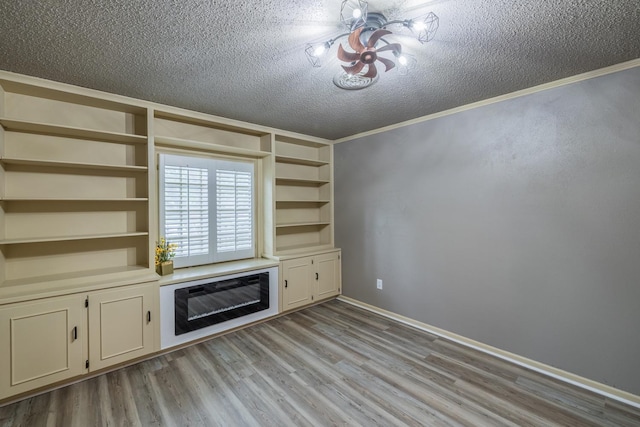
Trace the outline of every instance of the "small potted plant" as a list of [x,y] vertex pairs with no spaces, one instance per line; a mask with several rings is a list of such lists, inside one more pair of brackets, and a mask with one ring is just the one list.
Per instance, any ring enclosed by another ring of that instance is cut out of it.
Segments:
[[163,236],[158,243],[156,241],[155,260],[156,272],[160,275],[164,276],[173,273],[173,259],[175,255],[175,251],[177,247],[177,244],[167,242]]

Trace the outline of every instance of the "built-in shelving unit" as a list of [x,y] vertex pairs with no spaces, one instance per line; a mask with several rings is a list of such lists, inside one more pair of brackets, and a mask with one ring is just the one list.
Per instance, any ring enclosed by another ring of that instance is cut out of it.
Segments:
[[143,271],[153,274],[152,249],[157,235],[156,204],[156,156],[160,151],[253,159],[257,165],[259,227],[257,256],[264,255],[276,258],[307,255],[333,248],[333,153],[331,144],[326,140],[279,131],[189,111],[57,84],[2,74],[0,78],[0,302],[7,286],[28,285],[36,293],[50,281],[95,282],[112,272],[118,275]]
[[[128,361],[159,349],[150,337],[159,333],[158,287],[183,281],[250,270],[258,267],[279,265],[279,310],[288,310],[324,298],[340,294],[340,251],[333,247],[333,150],[329,141],[171,107],[0,71],[0,400],[62,381],[73,381],[94,370]],[[221,158],[239,158],[255,163],[256,258],[184,269],[161,279],[154,273],[154,248],[159,229],[157,161],[160,152]]]
[[333,246],[333,214],[332,201],[333,197],[332,178],[332,147],[328,144],[318,141],[302,139],[276,134],[275,139],[274,175],[275,181],[275,227],[274,251],[277,256],[316,251]]
[[87,284],[105,276],[133,271],[151,271],[149,244],[149,207],[150,181],[148,177],[149,155],[147,124],[147,108],[59,90],[7,80],[0,80],[0,273],[0,298],[10,286],[25,286],[33,292],[45,291],[51,283],[69,280],[73,283],[85,279]]

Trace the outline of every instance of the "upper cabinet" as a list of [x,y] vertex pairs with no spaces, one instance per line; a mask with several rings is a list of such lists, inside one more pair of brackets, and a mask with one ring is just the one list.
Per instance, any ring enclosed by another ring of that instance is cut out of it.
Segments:
[[333,147],[322,140],[301,139],[275,134],[274,176],[275,188],[274,237],[274,255],[290,255],[298,253],[311,252],[333,247]]
[[148,144],[147,109],[139,106],[7,80],[0,80],[0,297],[22,292],[16,288],[45,291],[51,286],[71,284],[91,278],[137,272],[150,273],[149,210],[150,181],[148,175],[150,152]]

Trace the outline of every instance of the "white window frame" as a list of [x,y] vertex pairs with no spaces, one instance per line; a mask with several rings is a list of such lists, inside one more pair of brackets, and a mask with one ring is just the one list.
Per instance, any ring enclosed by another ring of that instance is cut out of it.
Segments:
[[[166,236],[165,223],[165,169],[166,165],[182,167],[194,167],[208,170],[208,229],[209,233],[208,246],[209,252],[205,254],[174,258],[174,264],[176,268],[222,262],[241,259],[254,258],[256,251],[257,222],[256,201],[256,166],[255,161],[240,159],[226,159],[211,157],[199,157],[187,154],[174,154],[160,153],[158,161],[159,167],[158,173],[159,191],[159,222],[160,236]],[[251,173],[251,248],[226,252],[217,252],[217,223],[216,170],[221,170]]]

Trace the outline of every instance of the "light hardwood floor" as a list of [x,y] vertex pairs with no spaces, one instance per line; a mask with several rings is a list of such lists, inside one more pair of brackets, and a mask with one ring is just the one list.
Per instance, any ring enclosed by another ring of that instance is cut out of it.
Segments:
[[571,386],[341,302],[334,300],[144,362],[42,395],[0,408],[0,426],[127,426],[131,425],[194,426],[358,426],[458,426],[640,426],[640,410]]

